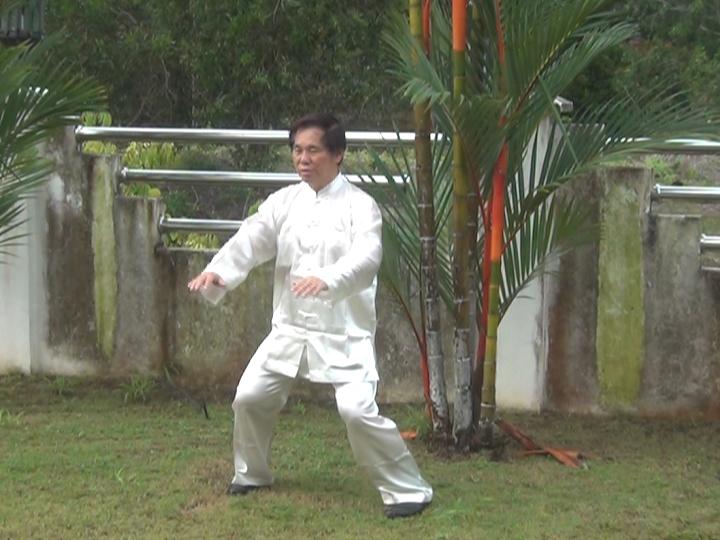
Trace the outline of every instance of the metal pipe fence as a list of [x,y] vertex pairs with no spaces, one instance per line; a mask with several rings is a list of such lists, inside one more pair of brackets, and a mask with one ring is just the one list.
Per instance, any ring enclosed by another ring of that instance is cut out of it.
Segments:
[[227,220],[213,220],[201,219],[179,218],[170,218],[163,216],[160,220],[158,226],[161,233],[170,232],[197,232],[234,234],[240,227],[243,221]]
[[[148,142],[158,141],[167,142],[178,142],[204,144],[288,144],[288,130],[222,129],[175,128],[112,127],[77,126],[75,130],[76,142],[98,141],[111,142],[129,142],[133,141]],[[348,146],[409,146],[414,144],[415,132],[371,131],[347,131],[346,136]],[[662,144],[646,148],[645,153],[720,154],[720,142],[695,139],[671,139]],[[433,136],[437,140],[442,137],[439,133]]]
[[[119,179],[121,183],[142,182],[170,185],[224,185],[228,184],[249,187],[276,188],[299,182],[301,178],[295,173],[278,173],[214,171],[174,170],[150,169],[134,169],[122,168]],[[372,188],[374,184],[385,185],[389,183],[385,176],[377,175],[359,175],[347,174],[346,176],[351,183]],[[407,177],[398,175],[391,178],[398,185],[405,185],[408,181]]]
[[[288,143],[289,132],[285,130],[210,129],[172,128],[138,128],[78,126],[74,131],[78,143],[89,141],[122,142],[140,141],[145,142],[173,142],[195,144],[230,144],[283,145]],[[121,183],[136,182],[171,185],[238,185],[248,187],[278,188],[300,181],[299,176],[294,173],[278,173],[218,171],[156,170],[122,168],[119,179]],[[240,227],[241,221],[163,218],[159,224],[161,232],[177,231],[223,233],[233,233]],[[415,134],[411,132],[372,132],[350,131],[346,133],[348,146],[362,147],[367,146],[400,147],[414,144]],[[656,184],[652,192],[653,199],[682,199],[700,202],[720,202],[720,187],[676,186]],[[694,139],[670,140],[656,148],[650,147],[646,149],[647,153],[720,154],[720,143]],[[374,183],[387,186],[388,180],[383,176],[346,175],[351,182],[371,188]],[[720,237],[702,235],[700,242],[700,250],[720,249]],[[403,185],[409,181],[408,177],[394,176],[393,182]],[[435,134],[436,141],[442,136]]]
[[[154,141],[194,143],[201,144],[258,144],[262,145],[271,144],[288,144],[289,132],[285,130],[212,129],[174,128],[146,128],[77,126],[75,130],[75,135],[77,142],[97,141],[112,142],[129,142],[133,141],[150,142]],[[346,137],[349,146],[405,146],[414,144],[414,133],[406,132],[371,132],[347,131]]]
[[720,250],[720,236],[717,236],[702,234],[700,240],[700,251],[709,251]]
[[677,199],[690,200],[702,202],[716,202],[720,201],[720,187],[712,186],[680,186],[656,184],[653,188],[652,195],[655,199]]

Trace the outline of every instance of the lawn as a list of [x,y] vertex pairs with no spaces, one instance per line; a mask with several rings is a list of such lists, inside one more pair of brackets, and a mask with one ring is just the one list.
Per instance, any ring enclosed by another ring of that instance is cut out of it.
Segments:
[[[510,443],[506,461],[491,461],[483,454],[449,458],[430,452],[423,441],[411,441],[411,449],[435,493],[435,501],[423,515],[404,520],[386,520],[380,499],[353,462],[340,419],[332,406],[293,399],[280,418],[272,453],[277,482],[272,489],[237,498],[224,495],[231,473],[231,412],[228,399],[208,403],[209,420],[195,404],[166,388],[124,383],[95,383],[82,379],[11,376],[0,377],[0,538],[107,538],[380,539],[467,539],[720,538],[720,424],[696,420],[648,420],[626,417],[592,417],[556,415],[508,414],[504,417],[541,442],[593,453],[584,470],[572,470],[544,457],[523,458],[518,444]],[[413,429],[421,417],[418,406],[383,407],[402,429]]]

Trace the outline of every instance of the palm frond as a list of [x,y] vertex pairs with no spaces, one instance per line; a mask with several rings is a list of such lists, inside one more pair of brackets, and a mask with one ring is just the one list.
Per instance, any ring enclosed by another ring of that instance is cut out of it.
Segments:
[[500,316],[502,317],[512,302],[518,295],[534,278],[545,270],[548,261],[570,249],[596,238],[597,228],[589,218],[589,210],[576,202],[552,198],[545,201],[523,224],[506,246],[502,260],[502,279],[500,295]]
[[25,199],[44,182],[52,169],[48,161],[38,158],[37,146],[50,137],[61,127],[73,123],[72,117],[86,111],[101,110],[104,105],[104,94],[101,88],[93,82],[79,78],[70,66],[50,59],[47,53],[54,43],[54,39],[47,39],[42,43],[32,48],[23,45],[9,48],[0,48],[0,244],[3,248],[0,256],[7,256],[9,245],[15,245],[22,235],[16,234],[21,224],[20,218]]

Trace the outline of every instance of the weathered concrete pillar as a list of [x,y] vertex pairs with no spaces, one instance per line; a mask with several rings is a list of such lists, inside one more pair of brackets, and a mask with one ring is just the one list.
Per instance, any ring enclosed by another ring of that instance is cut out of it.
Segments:
[[42,251],[35,251],[36,264],[43,265],[44,281],[41,289],[45,296],[40,302],[47,315],[45,320],[38,318],[38,324],[44,327],[37,336],[42,350],[33,360],[32,371],[42,373],[91,373],[97,370],[97,353],[94,321],[92,231],[92,183],[88,180],[93,170],[93,161],[79,153],[72,128],[66,128],[63,135],[49,142],[45,153],[56,165],[46,187],[46,228],[44,240],[33,239],[33,244]]
[[115,232],[115,201],[118,195],[117,173],[120,167],[119,157],[102,156],[89,158],[92,165],[89,181],[92,187],[92,221],[91,236],[93,259],[93,284],[94,316],[96,333],[97,349],[99,356],[98,361],[108,367],[115,349],[115,335],[117,321],[118,273]]
[[632,408],[636,405],[641,385],[641,377],[645,356],[645,319],[644,306],[645,292],[643,239],[652,182],[652,171],[645,169],[617,167],[601,169],[600,212],[601,235],[599,246],[598,269],[597,328],[596,348],[598,378],[601,404],[609,409]]
[[646,357],[642,378],[639,408],[648,413],[674,414],[690,412],[704,413],[720,419],[720,273],[702,270],[703,261],[720,269],[717,263],[700,257],[699,243],[701,234],[720,234],[720,206],[667,201],[655,203],[648,219],[647,231],[644,236],[646,248],[645,271],[647,286],[645,300],[646,325],[645,329]]
[[[560,256],[555,274],[543,279],[548,344],[547,351],[547,374],[544,407],[558,410],[578,412],[590,412],[596,410],[599,392],[596,361],[598,277],[597,272],[600,241],[599,237]],[[588,217],[594,224],[600,221],[600,207],[601,181],[597,174],[588,174],[567,186],[568,190],[590,212]]]
[[117,300],[112,371],[122,373],[132,372],[159,373],[168,361],[169,334],[168,321],[171,284],[171,277],[166,258],[157,255],[160,238],[158,223],[164,211],[164,204],[158,199],[117,197],[115,202],[114,219],[117,271]]
[[644,306],[645,292],[643,242],[652,176],[650,171],[640,168],[613,167],[601,169],[584,178],[579,178],[569,187],[572,195],[587,206],[592,220],[599,225],[599,238],[560,257],[557,276],[545,280],[549,335],[546,407],[560,410],[588,412],[600,410],[632,409],[637,405],[645,357],[645,321]]

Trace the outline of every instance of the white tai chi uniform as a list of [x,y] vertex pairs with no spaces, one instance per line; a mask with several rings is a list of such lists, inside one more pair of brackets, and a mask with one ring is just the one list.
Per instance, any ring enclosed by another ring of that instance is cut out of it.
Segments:
[[[356,460],[380,492],[384,503],[430,502],[433,490],[423,479],[394,422],[379,415],[375,399],[378,376],[375,364],[374,342],[376,323],[375,307],[376,277],[381,258],[381,214],[374,200],[340,174],[317,193],[303,181],[282,189],[269,196],[254,215],[246,219],[239,230],[222,248],[204,270],[221,276],[230,290],[244,281],[252,268],[275,257],[272,328],[250,361],[238,385],[233,407],[235,413],[234,446],[235,474],[232,483],[247,485],[270,485],[273,479],[269,467],[270,442],[277,417],[287,398],[294,379],[299,376],[314,382],[331,383],[334,387],[338,410],[346,425],[349,441]],[[314,297],[299,298],[290,291],[293,280],[313,275],[327,284],[328,289]],[[226,290],[213,287],[203,293],[211,301],[218,302]]]

